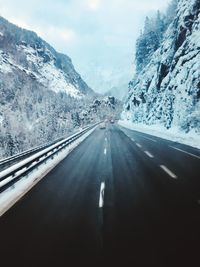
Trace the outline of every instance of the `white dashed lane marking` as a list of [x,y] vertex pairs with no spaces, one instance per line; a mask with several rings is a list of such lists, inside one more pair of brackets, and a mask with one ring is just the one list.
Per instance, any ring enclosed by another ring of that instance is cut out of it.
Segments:
[[104,155],[108,154],[107,153],[107,149],[105,147],[104,149]]
[[148,157],[153,158],[155,157],[148,151],[144,151],[144,152]]
[[138,143],[135,144],[140,148],[143,148],[141,147],[143,146]]
[[164,165],[160,165],[160,166],[168,175],[174,179],[177,179],[177,176],[170,170],[165,166]]
[[99,204],[99,208],[102,208],[104,204],[104,196],[105,186],[105,182],[102,182],[101,184],[100,191]]

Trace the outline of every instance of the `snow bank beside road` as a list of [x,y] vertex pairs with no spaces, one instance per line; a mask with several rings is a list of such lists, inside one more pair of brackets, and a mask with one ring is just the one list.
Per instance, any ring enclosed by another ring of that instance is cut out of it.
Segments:
[[172,141],[191,146],[200,149],[200,135],[199,135],[194,132],[190,131],[189,133],[185,133],[174,127],[170,129],[167,130],[164,126],[160,125],[152,125],[136,124],[131,122],[127,120],[122,120],[117,123],[121,126],[132,130],[133,130],[141,132],[155,136],[166,139]]

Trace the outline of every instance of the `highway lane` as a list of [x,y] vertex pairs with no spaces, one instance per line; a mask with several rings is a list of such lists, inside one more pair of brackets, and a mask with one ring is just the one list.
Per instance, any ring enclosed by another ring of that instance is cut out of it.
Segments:
[[[118,130],[115,130],[111,140],[112,161],[114,166],[113,171],[114,183],[113,187],[115,190],[114,198],[115,216],[112,229],[108,228],[105,221],[105,232],[107,257],[112,250],[111,255],[115,255],[116,262],[122,265],[129,266],[128,263],[132,261],[135,266],[192,266],[198,262],[200,233],[199,229],[200,221],[200,210],[197,203],[192,194],[187,191],[188,186],[185,188],[182,184],[181,180],[190,180],[190,177],[185,174],[177,176],[177,179],[174,179],[160,167],[161,163],[168,166],[168,162],[159,159],[159,156],[168,154],[169,152],[163,143],[160,155],[156,154],[159,148],[150,150],[155,158],[148,157],[144,152],[148,148],[144,144],[143,140],[139,139],[133,142],[132,139],[137,137],[132,133],[131,139]],[[200,167],[193,159],[176,164],[178,169],[184,165],[186,169],[188,164],[193,164],[193,169],[190,175],[198,178]],[[199,189],[199,181],[196,181],[195,186]],[[111,215],[112,211],[107,209],[106,213]],[[163,140],[159,140],[158,148]],[[173,154],[168,158],[174,158]],[[176,168],[171,170],[176,172]],[[112,256],[110,261],[112,264]]]
[[104,153],[105,131],[97,130],[78,147],[63,161],[27,195],[1,218],[0,223],[1,249],[4,266],[14,266],[19,263],[23,266],[63,266],[62,263],[65,262],[64,266],[73,262],[78,266],[83,262],[89,262],[94,263],[93,259],[99,258],[99,254],[101,251],[102,242],[100,233],[99,214],[99,193],[102,176],[102,170],[104,170],[105,158]]
[[[140,149],[144,152],[148,152],[146,155],[156,162],[157,165],[164,165],[169,170],[177,177],[177,181],[182,188],[182,189],[186,191],[194,201],[200,199],[200,185],[199,181],[200,177],[200,150],[192,147],[167,140],[157,137],[134,131],[120,127],[124,132],[136,145],[139,144],[141,145]],[[147,154],[150,153],[150,155]]]
[[[199,174],[200,168],[199,159],[169,147],[170,142],[157,138],[155,142],[143,137],[154,138],[146,135],[122,129],[112,124],[105,130],[98,129],[91,135],[51,172],[28,194],[0,219],[0,246],[2,266],[87,266],[129,266],[199,266],[200,216]],[[192,153],[198,153],[198,151],[179,145],[179,149],[187,149]],[[103,191],[100,198],[100,189],[105,187]],[[172,173],[177,176],[172,178]]]

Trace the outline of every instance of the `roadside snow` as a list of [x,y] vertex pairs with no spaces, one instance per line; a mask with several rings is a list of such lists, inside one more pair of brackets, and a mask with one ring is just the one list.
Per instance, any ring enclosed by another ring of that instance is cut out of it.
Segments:
[[185,133],[181,132],[178,128],[173,127],[173,128],[167,130],[164,126],[160,125],[149,125],[139,124],[135,124],[127,120],[122,120],[117,123],[121,126],[129,129],[134,130],[145,133],[155,136],[159,137],[172,141],[191,146],[200,149],[200,135],[196,134],[195,132],[191,131],[189,133]]
[[0,216],[1,216],[8,210],[20,199],[29,191],[43,178],[58,164],[65,158],[67,157],[70,152],[74,149],[82,142],[95,130],[97,126],[96,126],[64,149],[63,151],[59,152],[58,156],[54,156],[54,158],[53,159],[49,159],[46,163],[43,164],[33,171],[27,176],[23,178],[19,181],[12,187],[8,189],[0,194]]

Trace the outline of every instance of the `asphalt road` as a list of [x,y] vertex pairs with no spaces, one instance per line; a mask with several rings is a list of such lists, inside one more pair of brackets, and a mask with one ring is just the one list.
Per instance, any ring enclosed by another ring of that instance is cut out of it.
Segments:
[[0,218],[0,266],[24,266],[28,267],[65,266],[123,266],[152,266],[156,267],[187,266],[200,266],[200,154],[199,150],[138,132],[120,128],[115,125],[110,125],[105,129],[97,129],[65,159],[12,208]]

